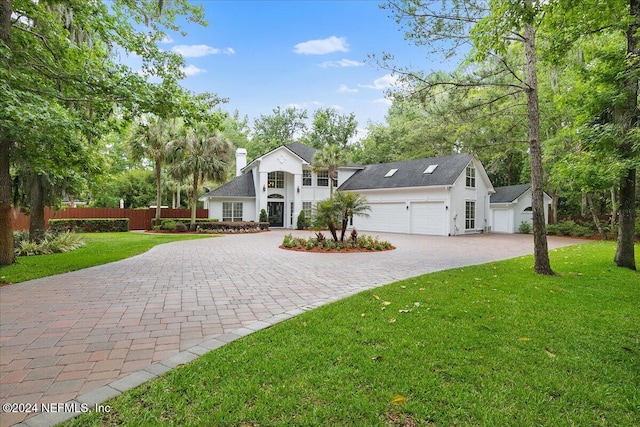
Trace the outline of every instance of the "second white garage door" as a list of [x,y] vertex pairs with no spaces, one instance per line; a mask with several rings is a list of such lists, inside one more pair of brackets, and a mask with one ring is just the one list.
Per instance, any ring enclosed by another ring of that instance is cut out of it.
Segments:
[[410,233],[414,234],[437,235],[446,235],[446,212],[444,202],[411,202],[410,207]]

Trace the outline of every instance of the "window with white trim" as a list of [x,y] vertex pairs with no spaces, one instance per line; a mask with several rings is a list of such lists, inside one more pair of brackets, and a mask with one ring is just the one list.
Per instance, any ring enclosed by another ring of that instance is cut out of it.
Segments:
[[237,222],[242,221],[243,213],[243,202],[223,202],[222,207],[222,221]]
[[305,186],[312,186],[312,171],[310,170],[303,170],[302,179],[302,185]]
[[475,229],[476,207],[476,201],[466,201],[465,206],[465,230],[471,230]]
[[268,187],[271,188],[284,188],[284,172],[280,171],[275,171],[277,172],[269,172],[268,175]]
[[328,187],[329,185],[329,175],[328,170],[325,170],[317,172],[317,186],[320,187]]
[[312,214],[312,202],[308,201],[307,202],[303,201],[302,204],[302,210],[304,211],[306,219],[307,218],[311,218]]
[[466,169],[466,187],[471,188],[475,188],[476,186],[476,170],[474,166],[473,165],[469,165]]
[[332,184],[334,188],[337,188],[338,186],[338,172],[336,171],[334,171],[333,178],[333,184]]

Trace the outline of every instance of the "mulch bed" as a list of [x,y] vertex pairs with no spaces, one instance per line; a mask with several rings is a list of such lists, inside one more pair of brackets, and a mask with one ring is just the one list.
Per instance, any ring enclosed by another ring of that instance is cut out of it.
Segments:
[[288,248],[280,244],[279,248],[286,250],[301,252],[318,253],[361,253],[382,252],[396,249],[395,245],[390,247],[391,248],[376,250],[377,249],[355,248],[330,249],[315,247],[309,249],[297,247],[292,248]]

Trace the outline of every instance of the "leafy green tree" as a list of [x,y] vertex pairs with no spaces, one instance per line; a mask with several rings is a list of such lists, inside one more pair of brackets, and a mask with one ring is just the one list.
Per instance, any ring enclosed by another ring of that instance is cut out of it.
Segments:
[[[590,135],[591,146],[584,153],[598,152],[612,164],[623,165],[612,195],[619,194],[619,203],[618,244],[614,260],[617,266],[635,269],[634,226],[636,215],[636,191],[638,160],[640,156],[640,138],[638,128],[640,117],[638,106],[638,75],[640,71],[640,0],[610,0],[604,1],[586,0],[578,5],[568,0],[553,2],[553,12],[546,21],[550,28],[562,26],[563,31],[557,31],[549,49],[549,57],[573,76],[572,86],[559,99],[565,107],[575,110],[574,120],[568,124],[568,135]],[[615,200],[611,210],[616,211]]]
[[155,223],[159,225],[161,217],[162,193],[162,166],[169,154],[169,142],[174,139],[175,133],[175,120],[171,119],[167,120],[152,116],[148,116],[136,125],[129,140],[134,161],[145,158],[151,161],[154,167],[156,183],[156,202]]
[[[26,163],[26,159],[17,156],[37,151],[38,147],[29,136],[35,129],[28,123],[36,123],[36,128],[51,126],[52,117],[47,110],[54,104],[67,109],[73,116],[85,118],[75,124],[90,144],[95,139],[97,124],[107,116],[116,103],[123,105],[128,112],[172,112],[178,106],[196,114],[200,111],[199,105],[221,102],[216,97],[202,95],[193,103],[186,91],[179,88],[178,81],[184,74],[180,70],[185,61],[178,55],[159,49],[156,44],[164,35],[163,29],[178,30],[176,18],[183,15],[195,22],[204,24],[201,7],[193,5],[186,0],[174,0],[170,4],[160,1],[133,2],[129,0],[99,1],[69,0],[65,2],[20,0],[0,0],[0,98],[3,108],[0,112],[0,242],[0,265],[7,265],[14,261],[11,222],[11,198],[10,172],[11,164]],[[149,84],[144,77],[115,61],[115,51],[138,54],[142,58],[143,69],[147,74],[161,76],[162,84]],[[51,140],[48,148],[55,151],[59,149],[55,138]],[[19,143],[23,147],[20,152],[15,149]]]
[[200,122],[190,126],[185,126],[177,139],[173,141],[172,146],[173,153],[172,166],[174,175],[183,177],[188,175],[192,177],[193,188],[191,196],[191,218],[190,229],[195,231],[196,219],[196,214],[199,186],[204,180],[222,181],[226,179],[233,155],[233,147],[231,143],[222,137],[215,127],[207,123]]
[[293,142],[297,136],[303,134],[307,128],[305,121],[308,118],[306,110],[301,110],[291,107],[282,110],[281,107],[276,107],[271,115],[262,115],[254,121],[253,136],[250,144],[247,148],[249,158],[253,159],[280,146]]
[[344,150],[350,149],[350,139],[356,135],[357,130],[357,122],[353,113],[346,115],[339,114],[335,109],[331,108],[324,109],[320,108],[314,112],[313,121],[311,131],[303,138],[307,144],[319,149],[327,145],[337,145]]
[[345,165],[347,162],[346,156],[339,145],[328,145],[315,152],[313,160],[313,168],[316,173],[322,170],[328,170],[329,181],[330,197],[333,197],[333,191],[334,187],[333,182],[337,175],[337,171],[339,167]]

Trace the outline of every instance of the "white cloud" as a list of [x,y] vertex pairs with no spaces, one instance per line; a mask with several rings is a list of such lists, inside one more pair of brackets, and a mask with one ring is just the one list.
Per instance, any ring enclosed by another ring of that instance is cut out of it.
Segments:
[[373,103],[380,103],[385,104],[389,106],[393,105],[392,104],[392,100],[391,100],[387,98],[378,98],[373,101]]
[[326,61],[320,64],[318,64],[318,66],[323,68],[334,67],[355,67],[364,66],[365,64],[364,62],[351,60],[347,59],[341,59],[343,60],[335,61]]
[[384,90],[397,85],[398,81],[398,77],[388,74],[384,76],[375,80],[372,85],[360,85],[358,86],[374,89],[380,90]]
[[350,88],[346,85],[345,84],[341,84],[338,89],[337,92],[340,93],[355,93],[360,92],[356,89]]
[[172,48],[172,52],[177,53],[181,55],[186,58],[200,57],[209,55],[224,54],[229,54],[227,55],[235,54],[235,50],[229,47],[224,49],[215,48],[207,45],[177,45]]
[[173,43],[174,41],[170,36],[166,35],[160,40],[160,43],[167,44]]
[[310,40],[305,42],[299,43],[294,46],[294,52],[298,54],[311,55],[320,55],[335,52],[348,52],[348,45],[345,37],[340,37],[332,36],[326,39]]
[[328,108],[330,108],[334,110],[339,111],[343,110],[345,109],[341,106],[336,104],[337,105],[333,105]]
[[186,76],[190,76],[195,75],[206,72],[206,70],[205,69],[201,69],[194,65],[189,65],[187,66],[182,68],[182,70],[185,74]]

